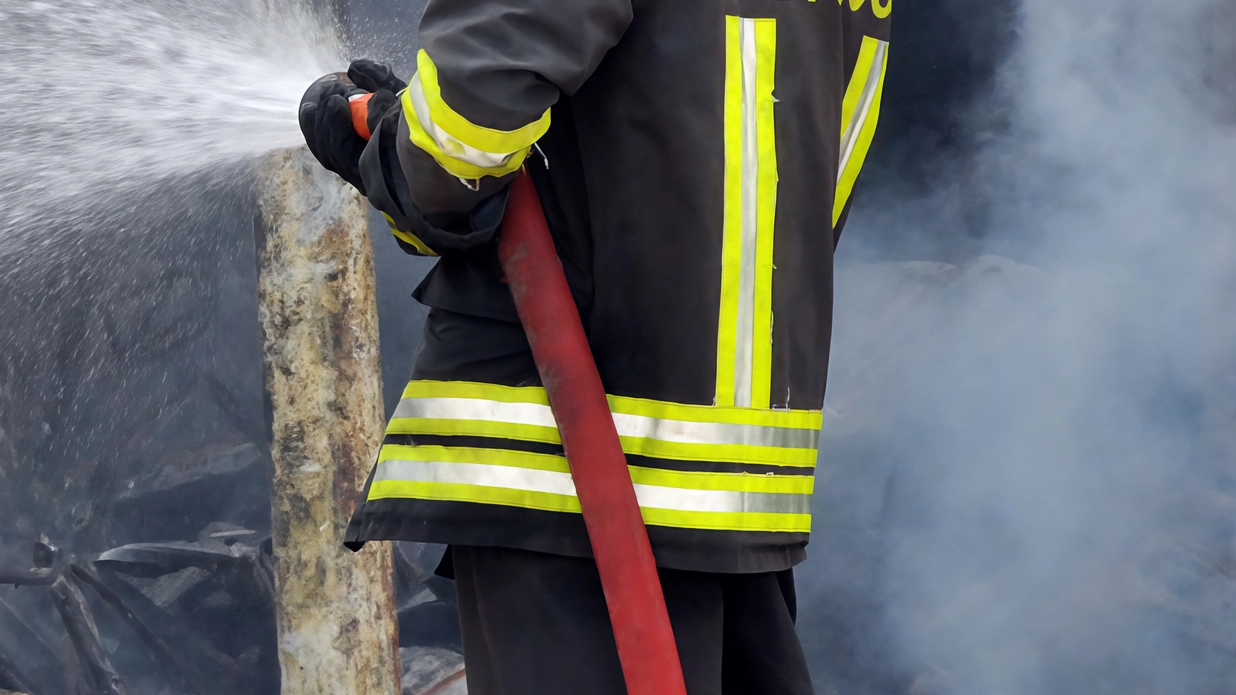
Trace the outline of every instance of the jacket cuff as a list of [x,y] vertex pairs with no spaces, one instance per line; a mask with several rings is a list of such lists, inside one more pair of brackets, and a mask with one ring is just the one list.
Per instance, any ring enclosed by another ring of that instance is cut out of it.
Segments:
[[[410,254],[429,256],[474,249],[489,243],[495,236],[502,220],[509,191],[509,178],[502,180],[489,178],[480,190],[473,190],[441,169],[427,156],[428,162],[408,161],[408,155],[417,155],[397,146],[404,123],[397,105],[382,120],[381,126],[374,132],[361,158],[360,168],[372,205],[382,213],[400,244]],[[413,186],[409,185],[410,178],[417,182],[415,189],[435,207],[435,214],[425,214],[413,199]]]
[[360,172],[371,204],[381,212],[401,247],[410,254],[426,256],[438,256],[437,252],[412,231],[412,225],[397,194],[401,177],[394,142],[397,131],[396,121],[398,110],[396,105],[382,119],[378,127],[372,130],[371,137],[360,158]]

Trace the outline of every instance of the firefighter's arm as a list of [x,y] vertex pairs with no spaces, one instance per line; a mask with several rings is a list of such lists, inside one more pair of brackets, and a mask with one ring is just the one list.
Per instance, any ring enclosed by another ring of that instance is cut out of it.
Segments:
[[550,125],[550,110],[562,94],[572,95],[597,68],[607,51],[620,40],[632,18],[631,0],[430,0],[420,24],[421,51],[417,55],[417,71],[400,97],[398,112],[385,118],[364,156],[361,167],[389,184],[381,188],[366,183],[372,202],[389,215],[402,245],[417,252],[434,254],[477,247],[491,239],[503,212],[507,185]]
[[881,105],[888,57],[892,8],[892,0],[871,0],[870,4],[858,3],[857,9],[843,10],[843,38],[845,85],[843,98],[838,177],[834,201],[833,222],[835,242],[838,240],[850,210],[853,192],[875,135]]

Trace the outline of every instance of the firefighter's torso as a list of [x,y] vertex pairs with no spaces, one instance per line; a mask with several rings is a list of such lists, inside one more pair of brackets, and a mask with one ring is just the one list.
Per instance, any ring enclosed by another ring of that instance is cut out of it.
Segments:
[[[635,0],[631,25],[584,84],[552,109],[552,124],[529,161],[584,321],[659,565],[703,571],[772,571],[796,564],[808,539],[831,331],[834,230],[841,219],[875,131],[887,58],[891,0],[755,0],[746,2]],[[578,502],[550,407],[530,359],[516,354],[501,369],[433,356],[475,336],[513,334],[451,325],[469,318],[439,311],[440,326],[429,325],[424,359],[437,363],[418,370],[393,417],[355,532],[363,539],[392,538],[476,545],[501,545],[576,555],[589,553]]]

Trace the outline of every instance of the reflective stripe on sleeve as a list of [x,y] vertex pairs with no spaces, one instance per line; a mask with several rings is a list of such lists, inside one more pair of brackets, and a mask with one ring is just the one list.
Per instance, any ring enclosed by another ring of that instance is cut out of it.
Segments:
[[418,69],[418,81],[421,86],[433,122],[445,132],[465,145],[487,152],[514,152],[528,148],[548,131],[551,121],[550,110],[546,110],[538,119],[516,130],[504,131],[476,125],[452,109],[442,97],[436,65],[425,50],[420,50],[417,57]]
[[533,144],[546,132],[550,124],[550,111],[546,110],[536,121],[514,131],[503,131],[476,125],[452,109],[442,97],[436,66],[425,50],[418,52],[418,72],[401,96],[404,114],[411,140],[416,146],[430,154],[445,170],[458,177],[471,180],[485,176],[503,176],[519,169]]
[[511,152],[497,153],[479,150],[465,144],[446,133],[434,123],[422,98],[419,84],[414,80],[413,84],[402,93],[403,113],[409,129],[409,136],[414,145],[431,155],[441,167],[456,177],[472,180],[487,176],[501,176],[517,171],[526,158],[529,148]]
[[[566,460],[560,456],[501,450],[426,446],[387,445],[383,448],[368,499],[418,499],[496,504],[548,511],[579,513],[579,503]],[[630,467],[633,484],[647,524],[677,527],[745,531],[808,532],[810,527],[810,503],[814,480],[811,476],[753,475],[738,473],[701,473]]]
[[412,246],[416,251],[425,256],[435,257],[439,255],[431,249],[418,237],[412,233],[399,230],[393,218],[388,214],[384,212],[382,214],[386,220],[393,235],[397,238]]

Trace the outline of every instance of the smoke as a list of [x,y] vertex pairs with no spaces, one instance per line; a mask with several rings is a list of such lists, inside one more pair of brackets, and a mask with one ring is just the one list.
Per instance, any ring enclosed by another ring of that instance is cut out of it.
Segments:
[[[822,450],[814,559],[798,574],[804,586],[803,632],[823,692],[893,692],[1026,695],[1236,692],[1236,448],[1231,445],[1236,396],[1236,334],[1233,328],[1236,140],[1214,82],[1217,69],[1236,70],[1216,55],[1220,8],[1213,0],[1099,0],[1087,3],[1022,0],[1016,20],[1018,41],[998,75],[998,90],[972,106],[975,119],[1000,111],[1005,124],[930,194],[909,200],[871,191],[842,243],[830,409]],[[887,257],[878,225],[940,231],[926,219],[955,219],[957,187],[980,187],[985,198],[978,255],[956,266],[927,263],[845,264],[845,258]]]

